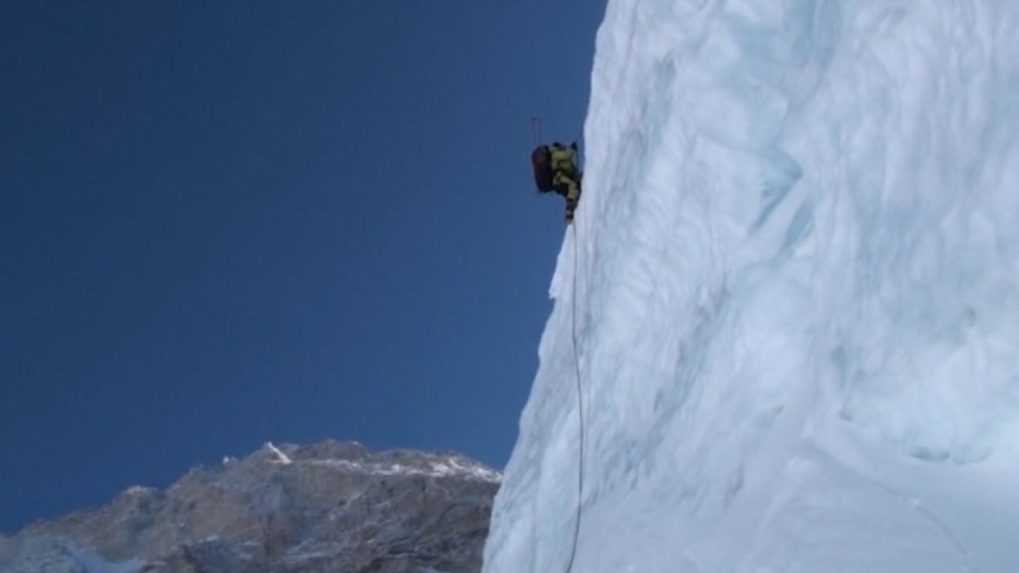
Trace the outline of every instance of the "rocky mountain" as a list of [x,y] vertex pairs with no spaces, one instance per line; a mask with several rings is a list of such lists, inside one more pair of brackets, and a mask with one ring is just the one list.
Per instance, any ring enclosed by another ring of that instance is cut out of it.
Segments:
[[465,573],[479,571],[493,498],[499,486],[500,474],[458,454],[398,450],[372,453],[356,442],[328,442],[307,446],[269,444],[244,459],[226,458],[219,467],[193,469],[165,491],[132,486],[106,506],[53,521],[33,524],[11,538],[0,537],[0,572],[5,573],[285,573]]

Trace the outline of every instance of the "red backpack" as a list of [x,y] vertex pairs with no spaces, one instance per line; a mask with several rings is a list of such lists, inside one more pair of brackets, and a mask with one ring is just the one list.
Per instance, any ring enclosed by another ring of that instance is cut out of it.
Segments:
[[551,166],[551,155],[548,146],[544,145],[540,145],[534,149],[531,155],[531,159],[535,182],[538,191],[544,193],[554,191],[553,182],[553,172]]

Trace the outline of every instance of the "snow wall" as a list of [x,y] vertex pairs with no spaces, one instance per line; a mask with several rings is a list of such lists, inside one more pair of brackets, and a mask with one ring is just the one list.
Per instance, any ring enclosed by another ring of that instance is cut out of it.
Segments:
[[1008,0],[610,0],[597,42],[586,136],[585,190],[575,224],[567,231],[550,290],[556,303],[540,345],[540,366],[496,507],[485,556],[486,573],[556,573],[568,568],[577,513],[580,439],[573,334],[576,338],[585,418],[582,509],[574,572],[930,573],[934,572],[1019,572],[1019,2]]

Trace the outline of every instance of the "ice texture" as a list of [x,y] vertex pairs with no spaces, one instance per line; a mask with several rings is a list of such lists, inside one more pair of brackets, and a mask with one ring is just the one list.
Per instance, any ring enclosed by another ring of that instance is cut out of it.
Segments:
[[[1019,2],[1004,0],[610,0],[597,40],[587,122],[584,197],[564,240],[550,291],[556,303],[539,346],[540,366],[496,504],[485,556],[485,573],[565,572],[573,545],[581,458],[585,478],[574,572],[918,573],[1019,572]],[[575,359],[581,371],[585,448],[581,457]]]

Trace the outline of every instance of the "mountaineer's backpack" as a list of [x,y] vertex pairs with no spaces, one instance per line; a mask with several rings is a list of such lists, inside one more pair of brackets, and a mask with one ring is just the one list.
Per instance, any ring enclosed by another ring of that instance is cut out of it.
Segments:
[[533,150],[531,155],[532,167],[536,186],[539,192],[545,193],[554,191],[553,180],[554,175],[551,164],[551,154],[548,145],[540,145]]

